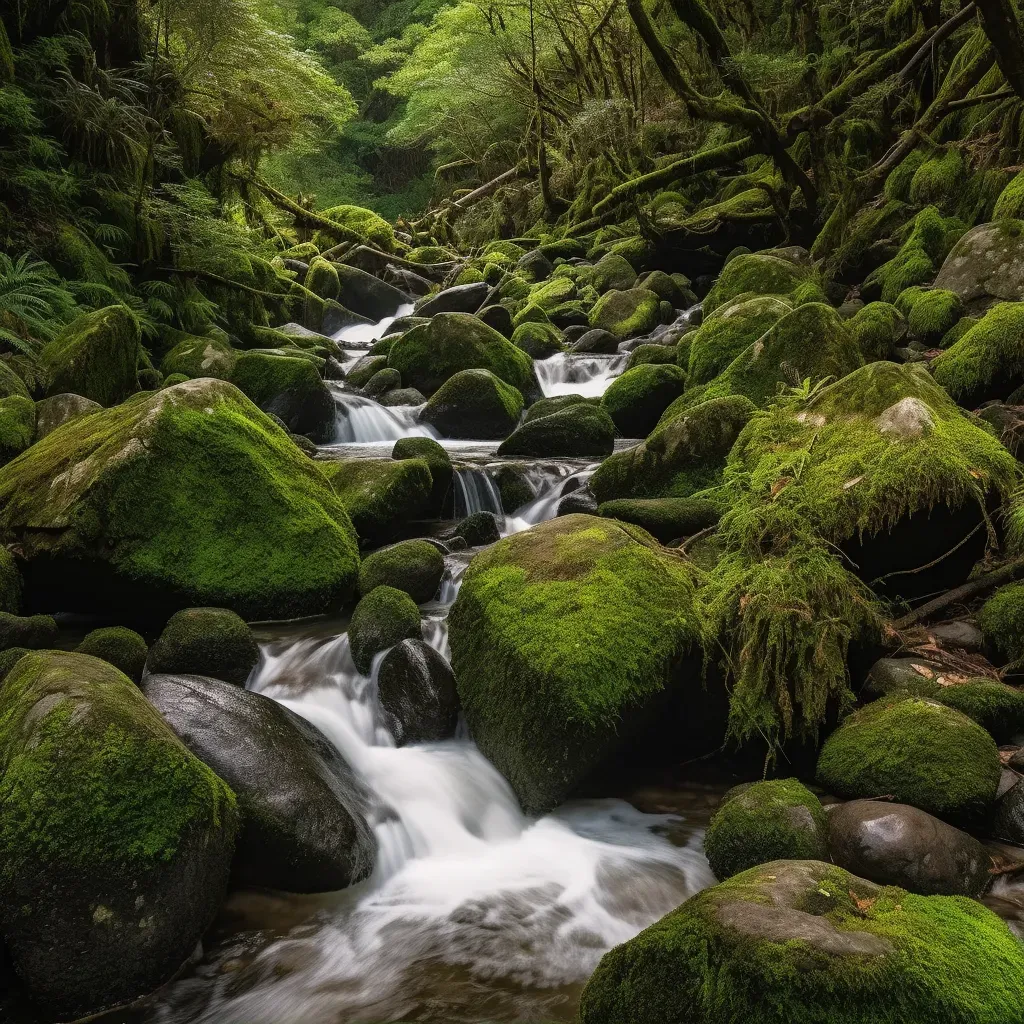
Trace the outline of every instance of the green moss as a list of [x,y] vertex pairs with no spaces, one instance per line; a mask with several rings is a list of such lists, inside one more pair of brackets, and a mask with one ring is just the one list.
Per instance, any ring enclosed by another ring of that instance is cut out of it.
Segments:
[[225,608],[189,608],[178,612],[171,617],[149,653],[149,670],[154,673],[191,674],[208,676],[243,687],[259,658],[259,649],[251,629],[239,616]]
[[727,455],[740,432],[755,411],[753,404],[742,396],[711,400],[696,406],[654,432],[643,444],[613,455],[605,460],[591,479],[590,487],[600,503],[626,497],[685,497],[720,483]]
[[37,649],[55,646],[58,635],[58,628],[54,619],[46,615],[36,615],[24,617],[0,611],[0,650],[18,647]]
[[1021,171],[1006,185],[995,204],[993,219],[1013,219],[1024,220],[1024,171]]
[[999,916],[966,897],[919,896],[895,887],[880,888],[824,861],[780,861],[751,869],[700,893],[629,941],[606,954],[582,994],[579,1024],[703,1024],[707,1022],[755,1021],[759,1024],[927,1024],[938,1019],[957,1024],[994,1024],[1020,1016],[1024,962],[1018,942]]
[[380,396],[397,389],[401,388],[401,377],[397,370],[386,367],[373,375],[364,387],[365,394],[374,397]]
[[389,541],[406,521],[424,518],[430,507],[433,483],[429,466],[421,459],[350,459],[323,463],[322,467],[352,521],[361,540],[376,543]]
[[965,311],[963,302],[955,292],[940,289],[924,292],[914,304],[909,317],[910,334],[930,345],[937,345],[941,340],[962,318]]
[[545,310],[539,305],[535,303],[529,302],[513,317],[513,326],[515,330],[521,326],[527,324],[538,324],[547,325],[551,324],[550,318]]
[[161,371],[165,376],[182,375],[187,378],[212,377],[224,380],[230,380],[238,355],[227,341],[214,337],[204,337],[186,336],[169,351],[161,363]]
[[355,664],[359,671],[365,675],[369,674],[375,656],[405,639],[421,639],[420,611],[408,593],[386,585],[378,585],[358,601],[351,619],[348,635]]
[[620,339],[626,339],[650,332],[660,321],[660,298],[654,293],[642,288],[635,288],[622,291],[613,290],[605,293],[593,308],[590,315],[590,326],[608,331]]
[[601,457],[611,454],[614,446],[615,428],[613,421],[603,409],[587,404],[574,404],[558,411],[523,423],[498,447],[498,456],[571,457]]
[[524,464],[502,463],[497,468],[490,471],[493,480],[498,489],[503,510],[506,514],[510,514],[523,505],[533,500],[536,496],[534,488],[531,484]]
[[704,498],[689,497],[685,498],[617,499],[600,504],[598,511],[601,517],[615,519],[641,527],[663,543],[679,538],[691,536],[716,524],[721,516],[721,506],[715,501]]
[[359,578],[359,593],[364,596],[379,586],[387,586],[406,592],[418,605],[433,599],[445,570],[444,558],[436,546],[424,540],[408,540],[370,554],[362,562]]
[[[346,512],[319,470],[296,449],[291,439],[229,383],[206,379],[178,385],[72,422],[53,431],[0,472],[0,535],[20,543],[25,559],[54,558],[115,570],[119,585],[146,588],[151,600],[230,607],[247,617],[283,617],[322,612],[344,601],[353,590],[358,563],[354,534]],[[55,493],[52,482],[62,476],[75,484]]]
[[906,695],[880,699],[855,712],[831,735],[822,748],[817,765],[818,781],[827,789],[840,796],[856,798],[886,795],[941,817],[968,818],[985,812],[994,801],[1001,769],[998,751],[994,740],[982,727],[960,712],[930,699]]
[[26,654],[30,653],[29,648],[15,647],[0,652],[0,682],[1,684],[20,659]]
[[986,601],[978,615],[978,623],[985,636],[986,642],[1004,662],[1016,661],[1024,656],[1024,583],[1018,582],[1001,587]]
[[393,345],[388,348],[387,354],[377,355],[368,358],[364,357],[349,371],[346,377],[346,381],[351,387],[362,388],[379,372],[388,367],[390,352]]
[[521,246],[512,241],[504,240],[496,240],[487,244],[483,250],[484,257],[494,254],[500,255],[512,260],[517,260],[526,254],[526,250]]
[[927,159],[927,155],[921,150],[914,150],[886,177],[884,188],[884,193],[887,199],[903,202],[909,202],[911,185],[918,170]]
[[35,404],[31,399],[15,395],[0,400],[0,465],[6,464],[27,449],[33,442],[36,423],[36,413]]
[[460,272],[455,281],[456,286],[479,283],[484,281],[485,277],[483,272],[475,267],[468,266]]
[[535,420],[575,405],[589,405],[596,406],[600,405],[600,398],[590,398],[577,394],[570,394],[541,399],[527,409],[523,419],[523,423]]
[[91,399],[106,407],[116,405],[137,389],[136,374],[140,348],[140,332],[138,324],[128,307],[117,305],[81,315],[64,328],[58,336],[43,348],[41,362],[49,378],[48,394],[75,393]]
[[944,350],[952,347],[957,342],[970,330],[981,322],[981,317],[962,317],[943,337],[940,341],[938,347]]
[[22,583],[21,576],[13,555],[4,547],[0,544],[0,612],[16,614],[21,610]]
[[626,365],[626,372],[641,365],[664,364],[673,364],[680,365],[685,371],[685,367],[678,363],[678,346],[673,346],[653,344],[643,344],[638,346],[630,352]]
[[795,306],[803,302],[825,301],[819,277],[813,266],[803,266],[768,251],[738,256],[729,262],[704,301],[703,307],[706,315],[710,315],[727,303],[742,295],[751,296],[775,295],[787,299]]
[[[390,253],[397,252],[404,247],[400,245],[390,224],[371,210],[351,205],[342,205],[321,211],[320,215],[361,235],[378,248]],[[321,250],[325,250],[335,244],[349,240],[336,233],[325,229],[316,231],[312,242]]]
[[882,302],[873,302],[864,306],[848,322],[848,326],[865,360],[869,362],[892,359],[897,344],[907,332],[907,323],[905,317],[895,305]]
[[922,162],[912,178],[909,190],[910,201],[915,205],[924,206],[931,204],[950,210],[956,209],[958,202],[958,190],[965,171],[962,157],[958,149],[952,148],[941,155],[935,156]]
[[338,300],[341,292],[341,286],[338,273],[334,266],[330,261],[318,256],[311,261],[304,283],[305,287],[324,300]]
[[611,417],[619,433],[625,437],[644,438],[653,430],[667,406],[683,393],[686,382],[686,373],[677,366],[670,364],[645,364],[627,370],[612,382],[602,398],[601,405]]
[[932,699],[946,706],[962,712],[989,732],[999,743],[1009,743],[1024,727],[1024,693],[1013,687],[988,678],[976,678],[963,683],[938,688]]
[[234,793],[183,746],[125,675],[104,662],[84,655],[50,651],[22,656],[4,682],[4,705],[0,715],[0,797],[6,810],[0,825],[0,878],[8,884],[23,871],[37,872],[50,865],[59,870],[108,871],[126,864],[148,869],[173,860],[180,847],[199,832],[234,834],[237,824]]
[[76,648],[77,653],[93,656],[109,663],[122,672],[136,684],[141,680],[148,653],[148,647],[143,637],[137,633],[125,627],[116,626],[92,630]]
[[573,281],[565,277],[553,277],[546,282],[534,285],[530,290],[529,303],[538,307],[547,313],[559,306],[576,298],[576,287]]
[[591,284],[601,294],[611,290],[625,291],[633,288],[637,281],[637,275],[630,263],[620,255],[613,253],[609,253],[602,257],[594,267],[591,278]]
[[943,352],[932,365],[935,378],[956,401],[970,408],[989,398],[1005,397],[1024,381],[1024,303],[1003,303],[990,310],[977,326],[970,329],[954,344]]
[[690,338],[690,353],[688,367],[688,386],[692,388],[709,382],[726,369],[734,359],[766,333],[791,311],[789,303],[778,297],[760,296],[744,300],[728,302],[707,318]]
[[415,248],[406,254],[406,259],[417,264],[427,265],[452,261],[458,259],[458,254],[452,250],[439,246],[425,246]]
[[166,389],[188,381],[190,378],[185,374],[177,373],[166,376],[162,384],[162,389]]
[[259,407],[266,408],[276,399],[287,393],[309,394],[321,390],[322,381],[314,363],[303,357],[282,356],[258,350],[244,353],[239,357],[232,374],[232,383]]
[[487,369],[529,398],[537,389],[532,360],[507,339],[471,314],[437,314],[428,324],[413,328],[396,342],[388,357],[388,365],[400,371],[406,386],[416,388],[429,397],[454,374],[465,369]]
[[776,860],[822,860],[828,857],[827,839],[828,825],[826,814],[818,798],[796,779],[760,781],[734,796],[727,797],[710,822],[704,838],[704,848],[713,872],[721,881],[750,868]]
[[472,560],[449,620],[452,659],[462,704],[473,736],[483,752],[509,780],[528,813],[547,810],[559,802],[622,741],[623,716],[651,703],[666,688],[681,658],[700,649],[699,616],[695,604],[695,570],[682,559],[663,551],[642,531],[607,520],[575,515],[548,521],[482,551]]
[[6,361],[0,359],[0,399],[15,396],[26,398],[31,398],[29,391],[21,377],[10,367]]
[[565,351],[564,335],[558,328],[551,324],[531,322],[525,322],[515,328],[511,340],[514,345],[526,353],[533,359],[545,359],[551,356]]
[[928,289],[918,286],[913,286],[903,290],[896,299],[894,304],[897,310],[904,316],[909,318],[915,305],[921,297],[927,294]]
[[424,461],[428,466],[432,479],[430,506],[431,515],[440,515],[452,487],[453,469],[450,457],[442,445],[432,438],[420,437],[408,437],[397,440],[391,453],[394,460],[418,459]]
[[516,428],[522,412],[524,401],[520,392],[487,370],[473,369],[461,371],[450,378],[428,401],[422,413],[422,419],[448,437],[472,439],[504,439]]

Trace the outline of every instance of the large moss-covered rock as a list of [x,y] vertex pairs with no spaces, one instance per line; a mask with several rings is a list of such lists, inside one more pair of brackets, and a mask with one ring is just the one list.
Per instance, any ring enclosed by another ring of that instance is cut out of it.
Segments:
[[932,365],[935,378],[958,403],[970,409],[991,399],[1005,399],[1024,383],[1024,302],[1003,304],[990,311],[977,325],[972,327],[957,341],[939,355]]
[[557,327],[549,323],[525,322],[515,328],[511,338],[512,343],[533,359],[546,359],[565,350],[564,335]]
[[137,366],[140,349],[140,330],[137,322],[127,307],[116,305],[81,315],[64,328],[58,336],[43,348],[41,362],[48,379],[47,395],[76,393],[108,407],[115,405],[137,390]]
[[984,634],[986,642],[998,665],[1024,657],[1024,581],[1007,585],[999,589],[985,602],[978,615],[978,623]]
[[6,361],[0,359],[0,398],[5,398],[15,395],[26,398],[31,397],[28,387],[17,373],[10,366]]
[[828,857],[828,820],[819,799],[796,779],[760,781],[734,794],[727,794],[722,805],[714,815],[705,834],[704,848],[712,869],[721,881],[757,865],[776,860],[819,860]]
[[422,413],[422,420],[447,437],[469,439],[498,440],[505,438],[514,430],[520,419],[524,402],[522,394],[489,370],[471,369],[458,372],[443,384],[428,401]]
[[756,410],[752,402],[741,396],[710,400],[694,407],[656,431],[642,444],[626,451],[617,453],[604,461],[591,480],[591,488],[600,503],[627,497],[685,497],[719,483],[726,459],[737,438]]
[[264,411],[280,418],[291,433],[305,435],[318,443],[333,440],[336,414],[334,399],[313,362],[307,358],[278,355],[263,351],[248,351],[239,358],[232,374],[232,383]]
[[1024,301],[1024,221],[1007,219],[979,225],[966,233],[949,252],[935,282],[935,287],[955,292],[964,302],[1000,300],[1017,302]]
[[910,335],[926,345],[937,346],[948,332],[963,318],[965,311],[964,303],[955,292],[939,289],[932,289],[921,293],[912,304],[908,319]]
[[89,655],[107,662],[122,672],[136,684],[140,682],[146,664],[148,649],[145,639],[138,633],[125,627],[115,626],[92,630],[76,648],[77,653]]
[[798,262],[784,256],[766,252],[738,255],[727,264],[703,304],[705,315],[710,315],[727,303],[742,295],[751,296],[773,295],[785,298],[795,305],[807,302],[819,302],[824,300],[819,274],[809,262]]
[[615,424],[603,409],[587,404],[575,404],[548,415],[525,422],[498,447],[498,456],[569,457],[602,457],[610,454],[614,449]]
[[287,617],[323,612],[344,602],[353,593],[358,565],[355,537],[346,510],[318,469],[274,423],[229,383],[204,378],[178,385],[62,426],[0,471],[0,536],[20,546],[30,592],[37,603],[66,610],[114,611],[137,616],[140,607],[153,616],[182,607],[209,605],[231,608],[247,618]]
[[23,616],[6,612],[0,612],[0,651],[16,647],[35,649],[55,647],[58,639],[58,629],[55,619],[51,616],[41,614],[37,615]]
[[364,674],[369,674],[375,656],[403,640],[421,638],[421,618],[419,609],[408,594],[391,586],[379,585],[360,599],[351,618],[348,635],[353,659],[358,670]]
[[590,278],[591,285],[601,294],[611,290],[625,291],[633,288],[637,281],[637,274],[629,262],[620,255],[612,253],[608,253],[600,259],[593,269]]
[[31,399],[20,396],[12,396],[0,400],[0,465],[4,465],[27,449],[33,442],[36,426],[36,411],[35,404]]
[[666,497],[650,499],[636,499],[632,498],[616,499],[599,504],[598,513],[603,517],[616,519],[639,526],[663,543],[679,538],[691,536],[714,525],[719,521],[722,511],[720,504],[711,500],[693,497],[676,498]]
[[427,462],[432,480],[429,514],[435,516],[441,516],[451,494],[454,471],[450,457],[442,445],[432,438],[420,437],[407,437],[397,440],[391,453],[394,460],[417,459]]
[[898,888],[884,888],[823,861],[776,861],[747,871],[697,895],[633,939],[606,954],[582,994],[579,1024],[732,1024],[741,1020],[763,1024],[930,1024],[938,1019],[963,1024],[998,1024],[1024,1014],[1024,952],[1004,922],[980,904],[962,897],[917,896]]
[[605,330],[622,340],[648,333],[660,322],[660,299],[655,293],[642,288],[633,288],[626,290],[614,290],[606,292],[595,305],[590,314],[590,327]]
[[227,340],[217,337],[187,336],[176,344],[166,355],[159,366],[165,377],[175,374],[183,374],[190,378],[211,377],[230,381],[239,354]]
[[406,522],[427,518],[432,508],[433,482],[429,465],[421,458],[403,460],[385,459],[349,459],[323,463],[323,468],[354,525],[360,539],[370,543],[383,543],[392,539]]
[[303,283],[305,287],[319,297],[326,300],[338,300],[340,293],[340,285],[339,276],[334,264],[318,255],[310,262],[306,276]]
[[[396,238],[393,227],[379,215],[368,209],[353,205],[340,205],[320,211],[321,216],[361,236],[381,250],[391,253],[398,251],[400,244]],[[313,243],[319,250],[325,250],[336,244],[346,241],[351,241],[351,236],[346,236],[325,228],[314,233]]]
[[640,365],[628,370],[612,382],[602,398],[601,405],[611,417],[620,435],[629,438],[645,438],[656,425],[665,409],[682,393],[686,384],[686,373],[674,364],[652,364]]
[[445,571],[444,557],[435,545],[423,540],[407,540],[375,552],[367,556],[361,564],[359,578],[359,595],[365,595],[378,586],[385,585],[406,592],[418,605],[433,600]]
[[4,809],[0,833],[0,932],[17,972],[36,1002],[60,1019],[80,1016],[132,999],[169,980],[190,956],[218,910],[226,887],[239,817],[232,791],[182,744],[127,677],[107,663],[86,655],[50,651],[23,655],[4,681],[4,704],[0,719],[0,802]]
[[188,608],[172,616],[149,653],[150,672],[209,676],[243,687],[259,659],[259,648],[248,624],[230,610],[222,608]]
[[986,731],[962,713],[925,697],[895,696],[875,701],[849,716],[824,744],[818,762],[817,773],[820,784],[838,795],[853,798],[886,795],[941,817],[968,818],[987,810],[994,801],[1000,773],[1000,761],[995,742]]
[[437,314],[429,323],[415,327],[396,341],[388,357],[388,365],[399,370],[406,385],[413,387],[430,396],[455,374],[464,369],[487,369],[529,398],[535,396],[538,390],[531,358],[495,330],[468,313]]
[[864,306],[849,320],[848,326],[866,362],[891,359],[897,345],[907,333],[908,327],[906,319],[896,306],[885,302],[871,302]]
[[317,728],[269,697],[216,680],[194,675],[150,674],[142,687],[145,695],[189,749],[233,789],[242,821],[232,871],[235,884],[304,893],[339,890],[366,877],[372,870],[377,845],[365,817],[371,797],[335,747]]
[[669,723],[674,751],[681,757],[697,752],[698,745],[719,746],[722,726],[716,692],[703,691],[699,615],[695,602],[695,569],[684,560],[659,548],[644,531],[608,520],[571,514],[502,540],[473,558],[448,621],[453,664],[465,716],[478,747],[510,782],[526,811],[549,811],[654,725]]
[[977,677],[953,685],[938,687],[933,700],[962,712],[989,732],[998,743],[1009,743],[1024,730],[1024,691],[989,678]]

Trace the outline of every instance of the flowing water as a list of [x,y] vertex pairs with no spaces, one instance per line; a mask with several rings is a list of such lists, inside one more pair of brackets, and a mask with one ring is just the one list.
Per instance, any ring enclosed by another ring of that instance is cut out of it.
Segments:
[[543,360],[535,360],[535,369],[544,397],[552,397],[570,394],[579,394],[585,397],[601,397],[613,380],[623,372],[629,357],[628,353],[615,355],[600,355],[560,353]]

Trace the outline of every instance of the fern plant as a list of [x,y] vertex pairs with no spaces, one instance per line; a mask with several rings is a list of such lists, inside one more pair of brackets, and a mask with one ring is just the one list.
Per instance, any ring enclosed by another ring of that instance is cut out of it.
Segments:
[[44,342],[52,338],[63,324],[69,320],[76,310],[75,298],[48,264],[23,255],[16,260],[4,253],[0,253],[0,341],[15,350],[28,355],[36,355]]

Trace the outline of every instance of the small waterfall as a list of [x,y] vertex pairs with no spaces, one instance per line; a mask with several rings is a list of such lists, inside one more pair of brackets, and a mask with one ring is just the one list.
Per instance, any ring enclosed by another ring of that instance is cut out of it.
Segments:
[[385,407],[367,397],[335,387],[332,389],[336,403],[335,444],[377,443],[396,440],[405,437],[416,436],[436,438],[437,434],[432,428],[418,420],[420,406],[403,406]]
[[604,394],[613,379],[622,373],[629,358],[628,354],[607,356],[586,354],[560,353],[543,360],[534,361],[536,372],[544,397],[551,397],[569,394],[577,394],[587,397],[599,397]]
[[[531,468],[536,498],[515,510],[514,514],[506,517],[506,533],[519,533],[537,524],[555,517],[562,497],[574,490],[585,485],[596,470],[597,463],[581,469],[570,465],[556,463]],[[577,481],[577,487],[569,487],[569,480]]]
[[404,304],[392,316],[386,317],[375,324],[359,324],[344,328],[332,336],[343,348],[352,349],[367,349],[376,341],[380,339],[395,320],[412,314],[415,306],[411,304]]
[[503,516],[503,509],[500,494],[496,485],[485,468],[474,466],[458,466],[455,471],[455,518],[460,519],[477,512],[484,511],[493,513],[500,521]]

